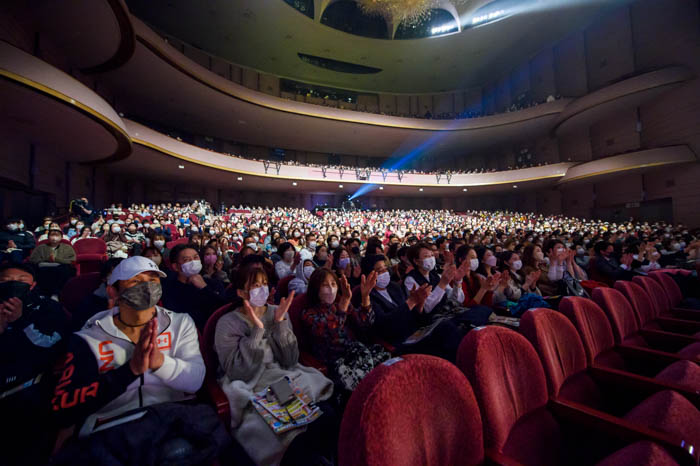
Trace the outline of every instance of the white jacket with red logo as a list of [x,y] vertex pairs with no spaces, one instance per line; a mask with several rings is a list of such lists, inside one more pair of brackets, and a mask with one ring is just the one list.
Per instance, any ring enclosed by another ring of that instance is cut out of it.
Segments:
[[72,425],[86,418],[81,434],[87,434],[108,420],[113,420],[126,411],[163,402],[180,401],[190,398],[202,385],[205,374],[205,366],[199,349],[198,334],[193,320],[189,315],[170,311],[157,306],[158,330],[158,347],[165,357],[161,367],[138,376],[132,373],[128,363],[136,345],[114,324],[114,316],[119,312],[117,307],[98,313],[89,320],[82,329],[71,337],[66,358],[56,387],[52,404],[63,425]]

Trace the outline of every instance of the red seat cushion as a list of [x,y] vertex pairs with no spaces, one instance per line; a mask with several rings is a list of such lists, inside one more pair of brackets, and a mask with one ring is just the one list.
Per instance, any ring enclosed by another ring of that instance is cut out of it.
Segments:
[[678,466],[678,464],[672,456],[665,450],[657,444],[647,441],[640,441],[626,447],[609,456],[597,464],[597,466],[636,466],[643,465],[666,466]]
[[77,241],[72,245],[75,251],[76,255],[89,254],[95,254],[102,255],[106,254],[107,247],[105,242],[101,239],[97,238],[84,238]]
[[700,390],[700,366],[690,361],[678,361],[670,365],[655,376],[657,380],[670,383],[675,383],[689,387],[694,390]]
[[679,436],[690,445],[700,445],[700,413],[694,405],[681,395],[671,390],[664,390],[653,395],[645,400],[624,416],[626,420],[644,425],[654,430]]
[[424,355],[409,355],[387,362],[377,367],[365,377],[351,396],[342,421],[339,443],[339,462],[340,466],[373,465],[475,465],[483,463],[484,454],[481,418],[475,396],[465,376],[454,366],[443,359]]
[[696,342],[689,345],[680,350],[677,354],[682,357],[688,359],[700,359],[700,342]]
[[546,409],[548,398],[545,375],[537,354],[532,346],[522,335],[501,327],[491,326],[473,330],[463,339],[458,351],[457,364],[469,379],[480,406],[484,428],[485,446],[507,454],[523,464],[541,465],[556,464],[560,454],[561,439],[559,427]]

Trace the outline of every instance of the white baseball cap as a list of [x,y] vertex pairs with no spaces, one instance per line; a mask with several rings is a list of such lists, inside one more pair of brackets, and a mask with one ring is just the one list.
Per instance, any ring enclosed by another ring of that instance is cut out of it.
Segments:
[[162,271],[158,267],[153,261],[148,258],[141,256],[133,256],[122,261],[115,267],[110,276],[107,284],[111,286],[117,281],[122,280],[128,280],[137,275],[144,272],[157,272],[161,278],[165,278],[167,275]]

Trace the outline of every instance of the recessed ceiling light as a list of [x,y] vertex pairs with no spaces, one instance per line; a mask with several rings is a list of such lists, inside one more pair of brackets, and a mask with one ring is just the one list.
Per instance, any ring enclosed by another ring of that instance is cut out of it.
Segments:
[[382,190],[385,188],[382,186],[380,186],[379,189]]
[[513,185],[513,188],[517,188],[518,186],[517,185]]
[[243,179],[243,177],[239,176],[237,178],[238,181],[242,181]]
[[179,170],[180,169],[184,169],[184,165],[180,165],[182,164],[178,165]]
[[419,188],[419,191],[422,192],[425,190],[423,188]]
[[293,186],[297,186],[297,182],[293,182],[292,184]]
[[467,192],[469,190],[467,188],[463,188],[463,192]]
[[342,188],[343,188],[343,185],[341,184],[337,187]]

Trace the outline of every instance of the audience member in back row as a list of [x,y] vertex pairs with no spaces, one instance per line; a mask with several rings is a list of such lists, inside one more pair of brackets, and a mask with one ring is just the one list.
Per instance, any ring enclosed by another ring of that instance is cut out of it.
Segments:
[[0,267],[0,410],[4,419],[10,422],[4,430],[2,464],[41,464],[48,455],[45,446],[50,441],[52,421],[48,416],[49,410],[50,388],[47,382],[46,374],[63,351],[68,329],[67,317],[57,302],[41,296],[36,288],[33,268],[27,264],[7,264]]
[[9,261],[15,263],[20,263],[28,256],[30,252],[35,246],[34,236],[29,232],[25,230],[25,224],[23,220],[19,219],[10,219],[0,232],[0,262]]
[[77,258],[74,250],[70,244],[62,242],[63,236],[60,229],[50,229],[48,235],[48,242],[40,245],[35,248],[28,260],[39,267],[38,278],[38,285],[40,290],[43,294],[48,296],[57,295],[66,283],[76,273],[73,264]]
[[[227,435],[221,426],[213,422],[215,414],[211,408],[182,401],[191,400],[202,384],[206,370],[199,350],[198,335],[193,320],[187,315],[156,306],[161,296],[160,278],[166,275],[151,261],[138,255],[123,261],[113,270],[107,283],[109,296],[117,305],[93,316],[81,330],[70,338],[66,357],[60,370],[51,404],[62,429],[58,443],[66,443],[55,459],[54,464],[119,464],[188,463],[188,453],[197,458],[198,453],[193,451],[213,446],[215,451],[227,444]],[[168,448],[168,439],[179,438],[178,449]],[[209,442],[202,444],[202,435],[208,435]],[[171,457],[176,450],[185,457]],[[130,442],[121,441],[126,434]]]
[[177,275],[170,279],[165,281],[163,285],[163,306],[176,312],[187,313],[192,317],[198,329],[202,330],[209,316],[218,308],[226,304],[221,287],[217,287],[216,283],[207,281],[201,276],[202,264],[197,249],[187,244],[181,244],[174,247],[170,253],[171,268]]
[[[216,325],[215,346],[222,375],[220,383],[230,402],[233,435],[257,464],[286,464],[295,465],[314,464],[332,464],[338,429],[338,421],[330,404],[323,402],[331,397],[333,390],[332,383],[317,370],[300,365],[297,341],[287,314],[294,295],[294,291],[277,306],[267,303],[270,292],[266,273],[257,266],[247,265],[239,271],[236,282],[237,294],[233,310],[220,318]],[[321,407],[325,414],[305,428],[297,428],[281,434],[275,434],[249,401],[251,396],[285,377]],[[320,462],[315,456],[326,457],[326,463]]]

